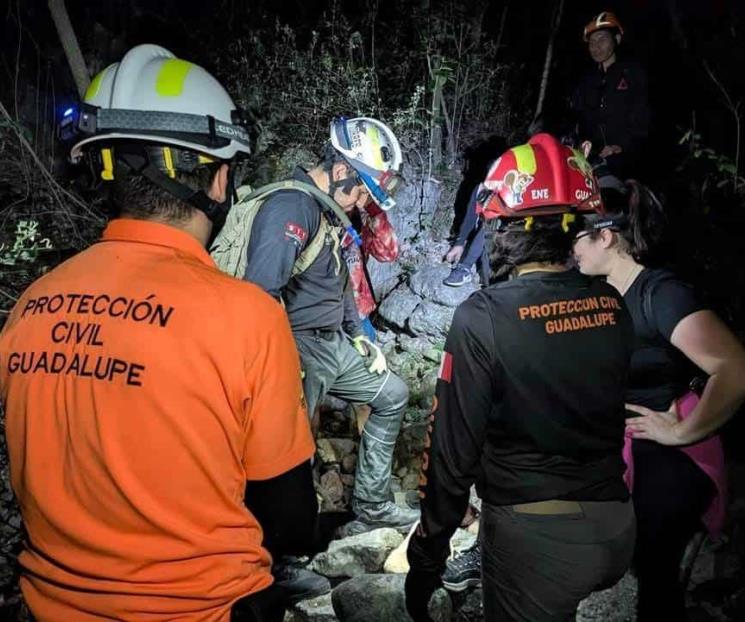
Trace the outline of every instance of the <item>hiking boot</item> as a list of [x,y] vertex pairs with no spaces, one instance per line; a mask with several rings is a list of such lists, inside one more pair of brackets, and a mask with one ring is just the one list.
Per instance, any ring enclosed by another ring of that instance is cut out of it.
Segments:
[[470,587],[478,586],[481,582],[481,557],[479,544],[477,542],[473,547],[455,555],[452,559],[447,562],[445,571],[442,576],[443,585],[447,590],[455,592],[460,592]]
[[296,558],[288,557],[283,557],[276,562],[272,569],[276,585],[283,590],[287,601],[291,605],[304,600],[325,594],[331,591],[331,586],[328,579],[305,568]]
[[472,281],[471,269],[458,264],[453,268],[448,276],[443,281],[444,285],[452,287],[459,287]]
[[385,527],[393,528],[403,533],[407,533],[411,526],[421,518],[419,510],[401,507],[392,501],[373,503],[354,500],[353,509],[356,515],[356,519],[339,528],[338,533],[339,537],[345,537],[362,533]]

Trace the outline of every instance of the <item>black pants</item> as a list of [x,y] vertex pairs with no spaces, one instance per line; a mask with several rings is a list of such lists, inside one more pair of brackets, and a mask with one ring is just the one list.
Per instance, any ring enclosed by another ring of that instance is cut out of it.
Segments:
[[637,520],[637,539],[634,557],[634,564],[639,582],[637,616],[639,622],[666,620],[677,622],[685,620],[685,588],[679,581],[680,564],[688,541],[701,527],[700,517],[710,503],[715,490],[713,482],[695,464],[688,456],[676,448],[663,446],[649,441],[637,440],[633,444],[634,460],[634,480],[633,499]]
[[230,622],[282,622],[285,613],[286,603],[282,590],[274,585],[245,597],[235,602],[231,610]]
[[632,502],[609,501],[605,502],[581,502],[581,511],[571,514],[537,515],[517,513],[511,506],[494,506],[483,503],[480,531],[484,616],[485,622],[562,622],[574,620],[578,603],[593,591],[610,587],[622,577],[631,562],[635,532]]

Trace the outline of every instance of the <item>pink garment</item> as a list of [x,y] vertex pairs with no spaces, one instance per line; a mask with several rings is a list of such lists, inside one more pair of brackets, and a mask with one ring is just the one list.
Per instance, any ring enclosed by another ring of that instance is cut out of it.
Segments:
[[399,247],[396,234],[385,213],[372,202],[365,209],[361,211],[362,229],[361,233],[362,243],[361,249],[351,242],[347,236],[344,241],[343,255],[348,267],[355,300],[360,317],[364,319],[376,309],[376,304],[371,286],[367,278],[364,267],[367,257],[371,256],[381,262],[392,262],[398,257]]
[[[717,538],[721,533],[724,524],[727,498],[726,474],[723,449],[719,435],[715,435],[689,446],[681,447],[680,450],[687,454],[696,464],[715,484],[716,492],[711,503],[702,516],[702,521],[712,537]],[[634,471],[632,444],[633,440],[628,432],[624,438],[623,458],[627,466],[624,479],[630,491],[633,491]],[[699,400],[698,395],[690,391],[676,401],[676,408],[679,419],[685,419],[692,413]]]

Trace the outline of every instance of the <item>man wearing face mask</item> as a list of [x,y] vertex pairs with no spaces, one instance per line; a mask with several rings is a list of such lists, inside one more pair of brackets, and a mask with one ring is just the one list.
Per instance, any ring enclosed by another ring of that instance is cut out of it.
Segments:
[[[624,30],[618,18],[612,12],[602,12],[591,20],[585,27],[583,37],[595,67],[583,77],[571,98],[571,107],[574,114],[578,142],[589,141],[593,144],[589,160],[596,166],[604,160],[609,173],[624,179],[638,175],[639,162],[649,130],[649,109],[646,72],[637,64],[618,56]],[[604,171],[595,169],[598,176],[602,176]]]
[[299,360],[287,318],[281,306],[261,289],[220,273],[204,246],[229,203],[231,172],[237,160],[250,154],[248,131],[228,92],[206,70],[156,45],[139,45],[97,75],[90,84],[79,116],[70,108],[67,124],[80,134],[71,151],[73,161],[84,157],[110,190],[121,215],[109,223],[99,241],[37,280],[20,298],[0,334],[0,397],[5,407],[5,426],[13,487],[21,509],[27,534],[19,560],[22,570],[21,589],[35,620],[109,620],[277,622],[284,618],[283,594],[272,582],[270,549],[305,553],[311,548],[317,507],[310,462],[315,449],[303,402]]
[[[245,279],[257,284],[284,304],[300,354],[304,375],[304,389],[310,414],[325,395],[329,394],[352,403],[369,404],[371,413],[362,431],[356,473],[352,508],[357,518],[349,526],[349,533],[383,527],[407,529],[418,519],[418,511],[400,507],[393,502],[390,486],[393,453],[409,391],[404,382],[389,370],[381,350],[364,335],[349,283],[348,270],[340,252],[346,236],[356,236],[353,230],[339,228],[336,213],[363,209],[371,199],[385,211],[395,204],[393,194],[401,181],[402,154],[398,141],[389,127],[375,119],[361,117],[352,119],[338,118],[330,124],[330,139],[321,162],[308,171],[297,167],[291,179],[305,185],[306,191],[291,189],[273,192],[254,218],[246,256]],[[303,589],[290,586],[291,591],[303,593]],[[329,209],[327,197],[335,203]],[[328,197],[313,196],[319,191]]]

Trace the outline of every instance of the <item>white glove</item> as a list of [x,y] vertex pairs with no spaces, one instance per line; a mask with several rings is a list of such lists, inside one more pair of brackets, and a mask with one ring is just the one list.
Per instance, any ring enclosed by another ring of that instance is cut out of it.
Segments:
[[380,347],[373,343],[368,337],[362,335],[353,339],[352,342],[355,348],[360,355],[368,360],[372,359],[372,364],[368,367],[368,371],[372,373],[382,374],[387,371],[387,363],[384,355]]

